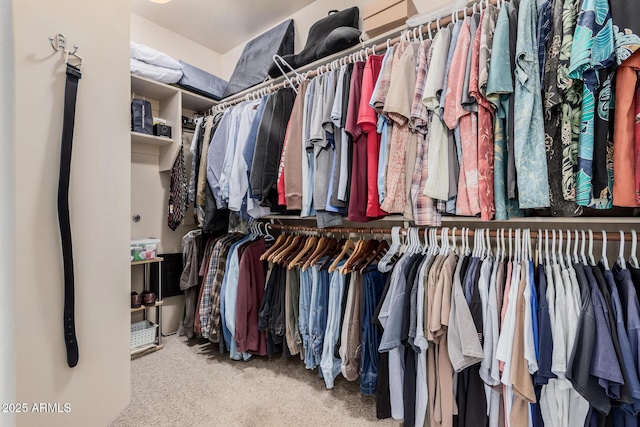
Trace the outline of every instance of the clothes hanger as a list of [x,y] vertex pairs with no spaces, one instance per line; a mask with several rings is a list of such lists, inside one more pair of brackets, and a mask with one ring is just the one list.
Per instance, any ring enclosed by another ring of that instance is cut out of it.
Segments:
[[422,253],[422,252],[424,249],[420,240],[419,233],[420,229],[416,227],[414,230],[416,243],[417,245],[416,253]]
[[459,254],[457,244],[457,239],[456,235],[457,227],[453,227],[452,230],[452,249],[455,254]]
[[296,258],[299,252],[304,249],[308,242],[312,237],[307,234],[303,234],[301,240],[292,249],[288,251],[280,257],[280,264],[284,266],[288,266],[291,261]]
[[551,256],[551,258],[554,265],[558,264],[557,258],[556,255],[556,231],[554,228],[552,231]]
[[267,260],[267,259],[272,253],[276,252],[288,237],[288,235],[281,233],[278,237],[275,242],[265,253],[260,256],[260,260],[263,261]]
[[624,254],[624,245],[625,247],[624,233],[621,229],[619,232],[620,237],[619,250],[619,255],[617,261],[617,262],[620,266],[623,269],[627,269]]
[[558,236],[559,240],[558,260],[560,265],[562,269],[566,269],[566,268],[563,255],[563,231],[559,230]]
[[574,238],[574,242],[573,259],[574,263],[578,263],[579,262],[578,251],[578,247],[579,239],[578,230],[574,230],[575,233]]
[[606,252],[607,252],[607,234],[605,230],[602,230],[602,247],[601,260],[600,260],[604,266],[605,270],[610,270],[609,264]]
[[593,232],[590,228],[588,231],[589,239],[589,244],[588,259],[590,263],[591,267],[596,265],[593,253]]
[[567,230],[567,240],[565,258],[567,263],[567,267],[571,267],[572,263],[571,254],[570,255],[571,239],[571,234],[570,230]]
[[318,242],[318,237],[313,236],[308,238],[307,238],[303,247],[302,250],[298,251],[297,253],[291,262],[289,262],[288,267],[289,270],[299,265],[301,260],[303,260],[304,256],[313,252],[313,248],[315,248]]
[[389,244],[386,240],[382,239],[379,243],[377,248],[376,250],[371,257],[367,258],[366,262],[361,266],[359,270],[361,273],[365,271],[375,260],[379,258],[383,251],[389,248]]
[[585,255],[585,249],[586,239],[584,230],[581,230],[581,249],[580,257],[582,262],[585,266],[589,264],[587,264],[587,259]]
[[424,234],[424,242],[422,254],[424,256],[426,256],[430,248],[429,240],[428,237],[429,233],[429,229],[426,228],[423,230]]
[[629,264],[634,268],[640,268],[637,257],[636,258],[637,240],[637,234],[635,229],[631,230],[632,237],[632,241],[631,252],[629,260]]
[[294,234],[292,238],[286,242],[282,249],[276,254],[274,254],[270,260],[276,263],[281,263],[288,255],[296,250],[304,241],[304,236],[298,233],[301,230],[295,230],[297,234]]
[[470,229],[471,228],[467,227],[466,232],[466,254],[469,255],[471,254],[471,248],[469,242],[469,235]]
[[273,262],[275,263],[278,258],[280,254],[284,253],[293,243],[295,239],[299,237],[298,233],[293,233],[288,235],[286,240],[283,243],[278,249],[278,250],[269,255],[268,260],[268,261]]
[[439,248],[437,238],[437,229],[433,228],[429,230],[430,238],[430,245],[429,254],[433,256],[436,256],[439,252]]
[[550,261],[549,250],[549,230],[547,229],[545,229],[545,265],[551,265]]
[[473,240],[473,248],[470,248],[471,252],[471,257],[475,257],[476,256],[477,248],[477,228],[474,233]]
[[345,243],[342,248],[341,252],[338,254],[333,262],[330,266],[328,270],[330,272],[334,272],[338,267],[338,265],[341,259],[346,255],[349,250],[354,250],[355,248],[355,244],[352,239],[348,238],[350,239],[346,239]]
[[511,261],[512,261],[512,253],[513,255],[512,248],[512,230],[513,229],[509,228],[508,233],[508,244],[509,248],[508,255],[508,260]]
[[334,258],[339,252],[341,252],[347,240],[346,238],[342,237],[333,248],[332,250],[327,253],[327,259],[319,266],[319,270],[321,270],[328,269]]
[[542,248],[542,242],[543,238],[542,231],[541,229],[538,229],[538,233],[537,252],[537,259],[538,265],[543,265]]
[[317,243],[315,248],[312,248],[308,253],[300,262],[300,270],[305,271],[312,265],[314,265],[318,261],[320,256],[325,252],[329,251],[332,247],[332,245],[336,243],[335,240],[327,236],[322,236]]
[[343,275],[352,271],[353,266],[357,264],[358,260],[360,260],[363,254],[367,256],[373,244],[374,240],[367,240],[361,239],[356,243],[356,248],[349,258],[347,260],[340,270],[340,273]]
[[394,226],[391,231],[392,239],[392,245],[386,253],[378,264],[380,271],[387,271],[388,265],[389,263],[398,251],[400,244],[399,235],[400,227]]
[[441,232],[441,240],[443,243],[442,255],[448,255],[450,251],[449,238],[449,229],[448,227],[444,227]]
[[527,235],[528,255],[528,262],[532,263],[533,259],[532,243],[531,236],[531,230],[529,229],[527,229]]
[[268,223],[264,223],[265,229],[265,240],[269,241],[273,241],[274,239],[269,230],[271,227],[272,226]]

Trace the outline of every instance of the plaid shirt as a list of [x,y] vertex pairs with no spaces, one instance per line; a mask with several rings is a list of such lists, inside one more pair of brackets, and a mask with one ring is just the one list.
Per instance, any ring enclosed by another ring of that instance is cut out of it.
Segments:
[[[202,336],[208,339],[210,336],[211,325],[210,320],[215,310],[219,319],[219,294],[225,268],[227,255],[231,245],[238,237],[236,234],[225,236],[217,241],[212,253],[204,283],[204,287],[199,308],[199,314]],[[217,310],[214,309],[217,304]]]
[[411,110],[410,125],[412,129],[425,134],[428,132],[429,118],[427,108],[423,101],[423,97],[427,74],[428,68],[428,64],[431,58],[431,52],[432,40],[425,40],[421,43],[418,55],[418,60],[416,86],[413,98],[413,102]]
[[413,214],[416,225],[441,226],[441,215],[436,209],[434,202],[431,198],[423,194],[423,189],[428,177],[427,163],[428,153],[428,136],[418,133],[414,136],[418,138],[417,144],[416,161],[411,186],[411,197]]
[[[201,263],[198,275],[202,277],[198,299],[197,301],[200,302],[202,299],[205,287],[206,281],[206,275],[211,261],[213,250],[217,242],[224,237],[220,237],[218,238],[210,238],[207,242],[202,262]],[[200,303],[198,303],[196,307],[196,310],[194,322],[194,332],[201,335],[202,331],[201,329],[200,316]]]

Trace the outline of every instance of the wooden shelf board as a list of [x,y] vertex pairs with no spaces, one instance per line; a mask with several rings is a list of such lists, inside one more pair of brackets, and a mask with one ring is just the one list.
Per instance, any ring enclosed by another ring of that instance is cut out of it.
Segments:
[[131,350],[131,358],[134,359],[154,352],[160,350],[164,347],[164,344],[148,344],[150,345],[140,347]]
[[156,258],[141,261],[137,261],[131,262],[131,264],[132,266],[137,265],[149,264],[164,261],[164,258],[160,257],[156,257]]
[[159,146],[164,146],[172,144],[174,140],[170,138],[144,134],[131,131],[131,138],[132,142],[152,145]]
[[142,305],[141,307],[135,308],[131,308],[131,313],[142,311],[148,308],[152,308],[156,307],[161,306],[163,305],[163,301],[155,301],[157,302],[153,305],[149,305],[149,306]]

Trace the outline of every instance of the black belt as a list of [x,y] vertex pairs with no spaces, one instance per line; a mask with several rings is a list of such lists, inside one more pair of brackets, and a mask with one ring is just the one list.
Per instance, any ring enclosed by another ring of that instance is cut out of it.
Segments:
[[74,125],[78,84],[81,74],[80,70],[67,63],[63,123],[58,192],[58,215],[62,247],[64,275],[64,335],[68,367],[74,367],[78,364],[79,354],[75,330],[74,299],[74,273],[72,243],[69,209],[69,186]]

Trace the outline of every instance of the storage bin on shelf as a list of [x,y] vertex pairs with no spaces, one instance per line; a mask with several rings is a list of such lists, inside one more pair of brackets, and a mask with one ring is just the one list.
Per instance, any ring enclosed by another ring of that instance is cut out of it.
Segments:
[[131,349],[142,346],[154,343],[156,340],[156,334],[158,326],[148,320],[145,320],[131,324]]

